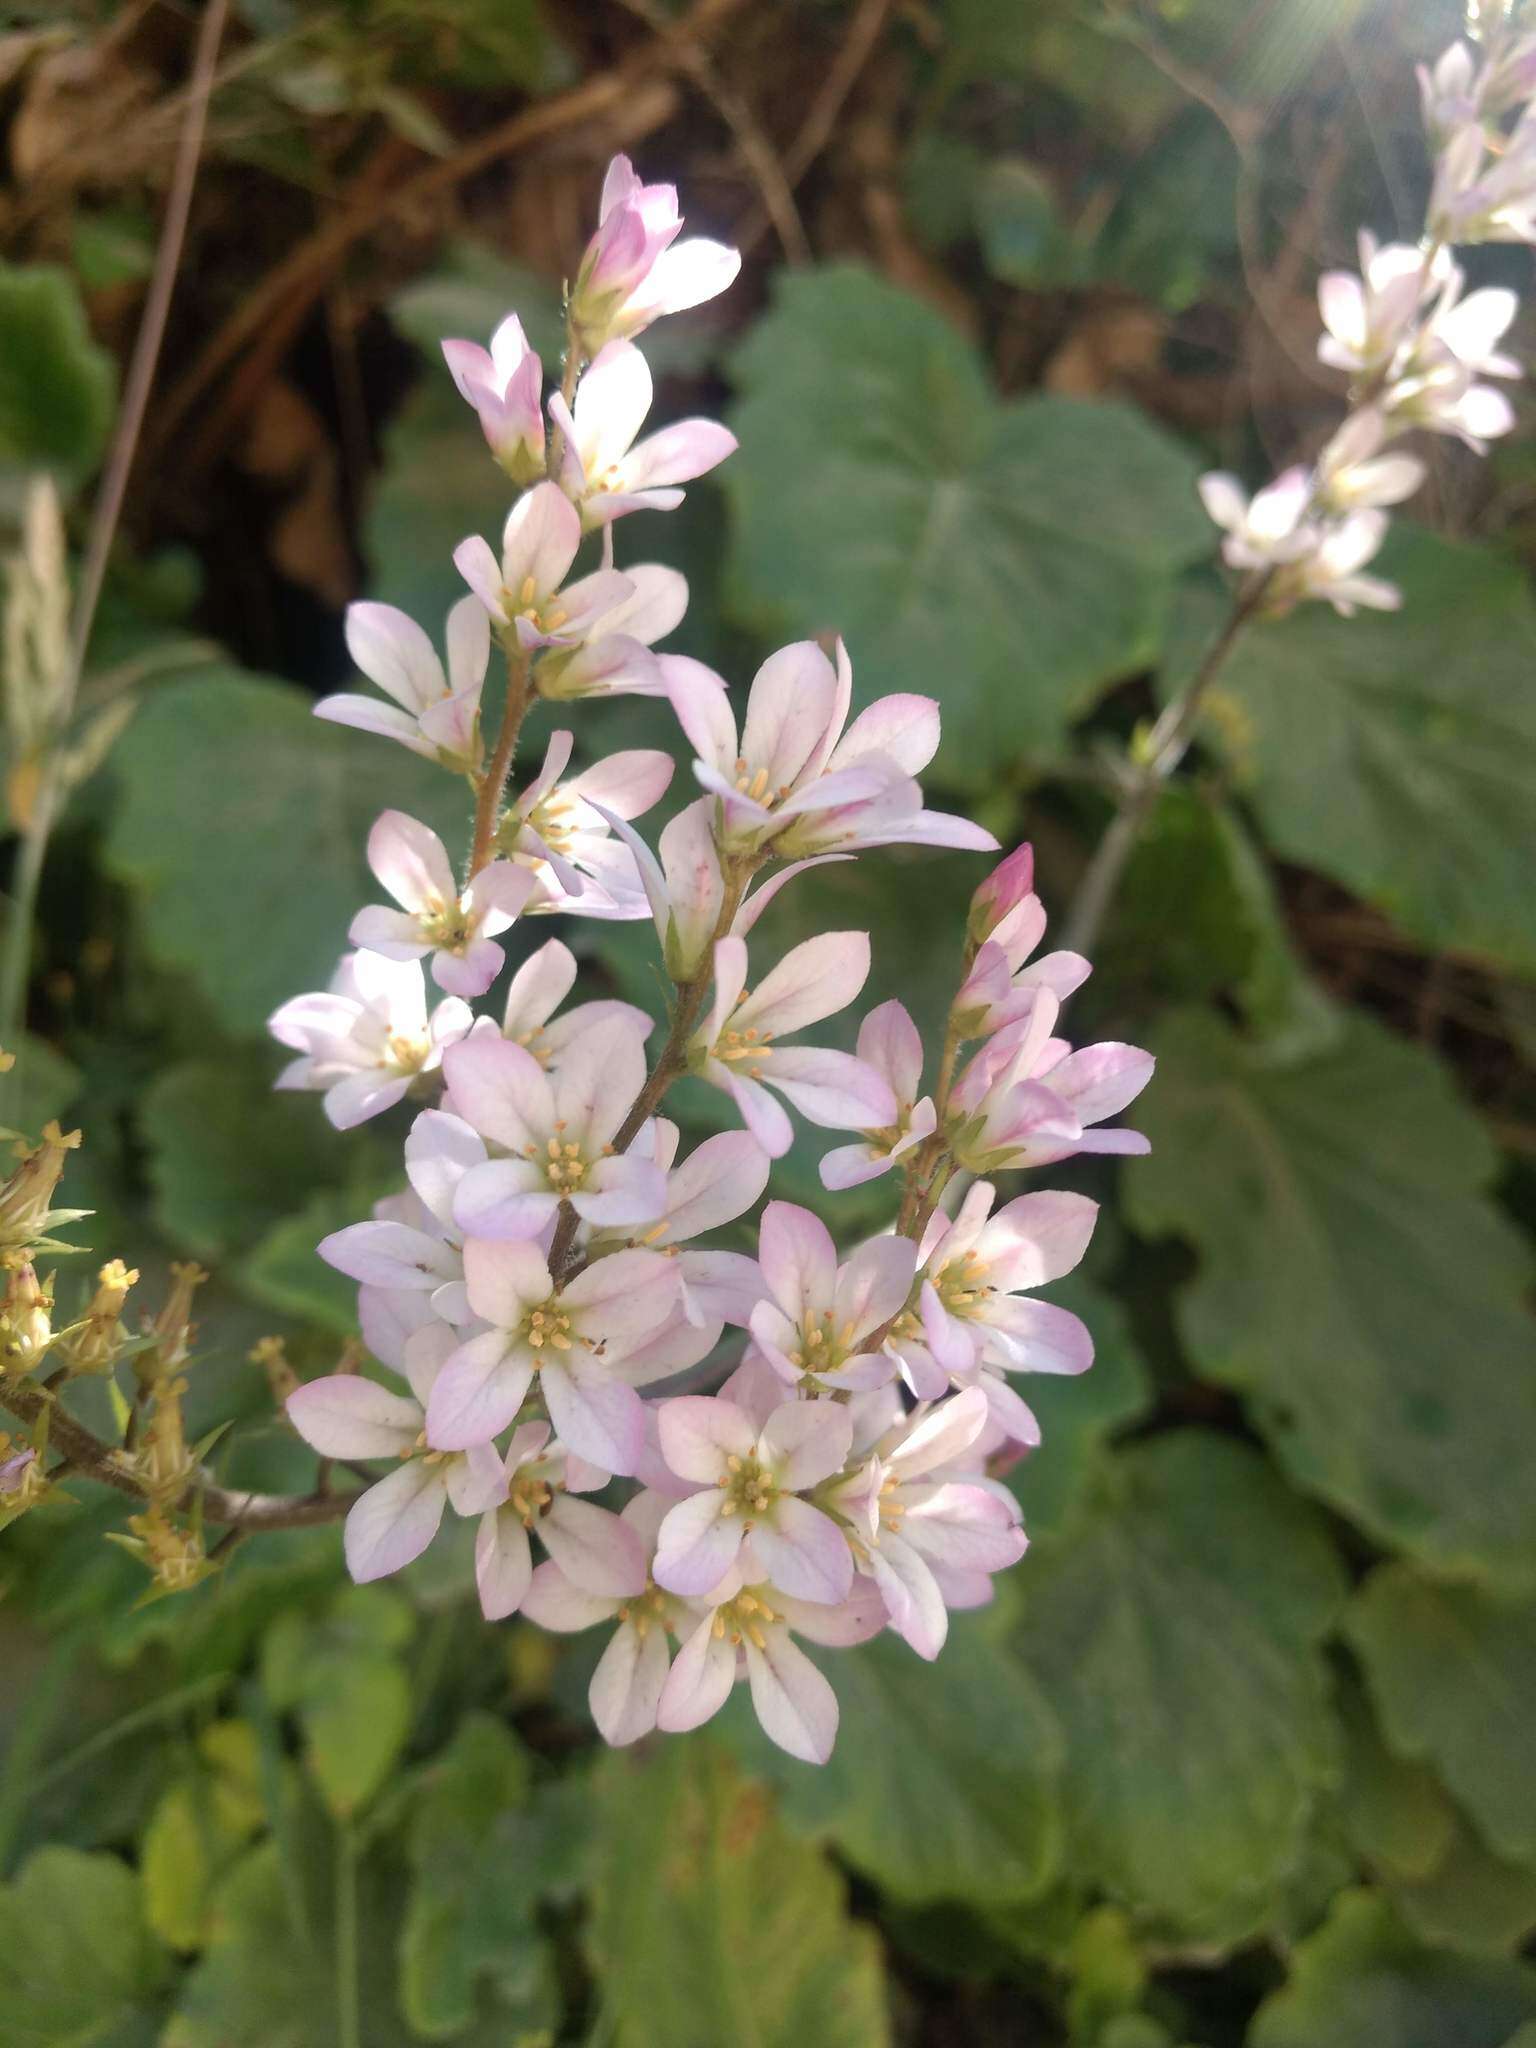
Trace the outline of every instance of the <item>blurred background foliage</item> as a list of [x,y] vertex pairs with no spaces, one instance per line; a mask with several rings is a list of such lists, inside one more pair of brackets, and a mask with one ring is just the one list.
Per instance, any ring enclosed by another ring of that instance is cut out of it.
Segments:
[[[583,1707],[593,1648],[480,1623],[451,1543],[387,1587],[349,1588],[331,1529],[251,1541],[189,1597],[144,1606],[135,1563],[101,1540],[117,1506],[87,1497],[28,1516],[0,1546],[0,2037],[12,2048],[328,2048],[354,1996],[363,2042],[773,2048],[1531,2048],[1536,2039],[1536,1480],[1529,1229],[1535,1215],[1536,440],[1523,435],[1477,466],[1445,446],[1387,565],[1408,595],[1402,615],[1341,622],[1321,610],[1252,633],[1213,698],[1193,768],[1162,803],[1130,871],[1074,1029],[1153,1044],[1149,1161],[1056,1170],[1110,1205],[1087,1277],[1062,1292],[1098,1332],[1095,1371],[1039,1390],[1046,1445],[1016,1473],[1033,1552],[931,1669],[891,1638],[835,1661],[845,1732],[824,1772],[788,1763],[741,1716],[638,1757],[600,1754]],[[723,409],[742,451],[675,516],[626,524],[619,546],[685,566],[694,602],[676,643],[741,683],[776,639],[841,629],[863,694],[918,688],[943,700],[935,796],[1037,846],[1044,895],[1060,913],[1108,812],[1101,760],[1186,672],[1219,591],[1192,479],[1214,461],[1253,475],[1312,447],[1338,396],[1312,356],[1318,267],[1351,259],[1355,223],[1398,232],[1419,218],[1424,163],[1411,70],[1458,26],[1444,0],[700,0],[238,0],[223,49],[183,274],[92,663],[129,679],[135,716],[55,837],[37,936],[17,1122],[64,1114],[87,1134],[71,1184],[92,1249],[139,1265],[150,1297],[175,1256],[209,1262],[195,1409],[236,1482],[305,1485],[311,1468],[246,1354],[269,1331],[318,1371],[351,1327],[350,1295],[311,1247],[391,1186],[399,1129],[332,1135],[313,1101],[272,1097],[267,1009],[325,978],[364,886],[364,827],[389,802],[462,832],[462,798],[402,752],[309,719],[310,698],[346,677],[339,609],[362,591],[435,620],[455,591],[450,546],[499,522],[506,492],[435,350],[517,308],[546,355],[605,158],[623,147],[748,257],[731,296],[650,336],[664,412]],[[83,523],[154,252],[196,13],[178,0],[34,0],[0,37],[0,518],[13,522],[27,473],[52,469]],[[764,923],[769,944],[852,923],[874,935],[870,1001],[898,993],[930,1028],[951,984],[945,955],[983,863],[900,850],[803,880]],[[576,927],[596,979],[654,1000],[649,931]],[[632,700],[582,711],[578,745],[675,744],[653,709]],[[882,1184],[826,1204],[805,1146],[784,1185],[851,1233],[885,1219]],[[1528,284],[1525,254],[1487,251],[1487,275]]]

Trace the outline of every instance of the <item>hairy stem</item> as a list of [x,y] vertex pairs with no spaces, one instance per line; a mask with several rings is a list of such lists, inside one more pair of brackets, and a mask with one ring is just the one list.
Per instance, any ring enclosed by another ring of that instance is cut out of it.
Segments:
[[1185,756],[1206,699],[1234,644],[1264,601],[1274,574],[1268,569],[1239,587],[1223,622],[1188,683],[1157,718],[1120,793],[1117,809],[1077,889],[1065,924],[1064,943],[1069,950],[1086,953],[1093,946],[1135,846],[1161,792]]
[[[150,1499],[150,1490],[129,1455],[95,1436],[44,1389],[23,1377],[0,1380],[0,1405],[28,1424],[35,1424],[46,1412],[49,1424],[49,1442],[78,1473],[140,1501]],[[205,1521],[246,1530],[268,1530],[313,1525],[343,1518],[357,1497],[356,1493],[319,1492],[306,1495],[281,1495],[226,1489],[198,1475],[173,1506],[183,1509],[198,1501]]]
[[506,651],[508,674],[507,689],[500,728],[490,763],[481,777],[478,788],[472,844],[465,878],[466,884],[489,862],[501,816],[502,803],[515,754],[520,731],[531,701],[530,679],[531,655],[513,642]]

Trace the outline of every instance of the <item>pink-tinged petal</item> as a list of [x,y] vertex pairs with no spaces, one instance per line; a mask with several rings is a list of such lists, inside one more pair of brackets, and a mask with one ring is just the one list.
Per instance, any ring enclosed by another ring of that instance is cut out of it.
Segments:
[[772,1469],[777,1487],[788,1493],[802,1493],[841,1469],[850,1454],[853,1425],[846,1406],[824,1401],[790,1401],[777,1407],[764,1424],[758,1444],[758,1457]]
[[822,1184],[829,1191],[842,1191],[865,1183],[889,1171],[895,1163],[895,1154],[884,1146],[860,1143],[836,1148],[822,1157],[818,1168]]
[[331,1086],[324,1095],[323,1106],[328,1121],[338,1130],[351,1129],[392,1107],[404,1098],[409,1086],[409,1076],[392,1077],[371,1072],[351,1076]]
[[656,749],[633,749],[614,754],[583,771],[568,784],[568,792],[629,820],[652,808],[668,790],[676,767],[670,756]]
[[529,1352],[520,1344],[512,1349],[506,1331],[492,1330],[468,1340],[449,1355],[433,1384],[427,1406],[427,1436],[434,1449],[459,1450],[489,1442],[513,1421],[521,1407],[533,1375]]
[[748,1132],[722,1132],[704,1141],[668,1179],[665,1242],[675,1244],[739,1218],[759,1199],[767,1183],[770,1168],[767,1157]]
[[870,1554],[870,1569],[886,1605],[892,1625],[918,1654],[931,1662],[937,1657],[947,1636],[948,1615],[943,1595],[927,1563],[914,1547],[899,1536],[887,1530],[878,1548]]
[[459,1261],[453,1249],[438,1239],[404,1224],[387,1221],[370,1221],[348,1226],[325,1237],[317,1248],[324,1261],[361,1283],[379,1287],[429,1290],[459,1276]]
[[447,614],[445,631],[448,687],[456,698],[473,697],[477,701],[488,668],[490,643],[490,625],[485,610],[469,595],[455,602]]
[[950,1390],[950,1376],[924,1345],[910,1339],[897,1341],[887,1340],[886,1349],[898,1362],[901,1379],[918,1401],[938,1400]]
[[978,1330],[984,1355],[994,1358],[1010,1370],[1073,1375],[1087,1370],[1093,1362],[1094,1348],[1090,1332],[1078,1317],[1053,1303],[1004,1295],[987,1300],[984,1325]]
[[838,1279],[837,1251],[826,1225],[809,1210],[781,1201],[770,1201],[764,1209],[760,1230],[759,1263],[772,1299],[795,1327],[831,1306]]
[[528,1591],[533,1569],[528,1533],[519,1515],[511,1511],[491,1509],[482,1516],[475,1543],[475,1575],[482,1614],[487,1621],[503,1620],[519,1610]]
[[1041,1440],[1040,1426],[1033,1412],[1009,1384],[989,1373],[981,1375],[980,1386],[986,1397],[991,1421],[1012,1442],[1029,1449],[1037,1448]]
[[694,1494],[671,1509],[661,1526],[653,1569],[657,1583],[680,1596],[697,1597],[709,1593],[734,1565],[745,1533],[739,1516],[724,1516],[725,1496],[715,1488]]
[[940,736],[939,707],[934,700],[918,695],[896,694],[879,700],[862,712],[830,755],[828,766],[833,770],[849,766],[873,753],[892,761],[907,775],[915,776],[928,766],[937,750]]
[[483,916],[482,929],[492,934],[505,929],[523,910],[537,886],[537,879],[529,869],[507,860],[495,860],[474,874],[465,893],[469,904],[475,911],[489,914]]
[[381,884],[401,906],[412,912],[435,914],[458,900],[457,886],[441,840],[427,826],[399,811],[385,810],[370,829],[367,847],[368,865]]
[[461,396],[476,410],[490,397],[494,396],[498,380],[494,358],[486,349],[465,339],[443,339],[440,345],[447,366]]
[[795,1597],[831,1605],[848,1596],[853,1575],[851,1554],[844,1534],[828,1516],[793,1495],[783,1495],[774,1504],[768,1516],[752,1525],[753,1547],[758,1563],[772,1584]]
[[726,1703],[737,1674],[738,1652],[727,1636],[714,1636],[712,1612],[705,1618],[683,1644],[674,1660],[658,1701],[657,1726],[668,1732],[685,1732],[706,1723]]
[[1006,1294],[1032,1289],[1059,1278],[1076,1268],[1087,1248],[1098,1216],[1098,1205],[1086,1197],[1066,1191],[1043,1191],[1019,1197],[997,1212],[981,1237],[981,1255],[987,1267],[987,1282]]
[[1050,1071],[1050,1088],[1066,1101],[1084,1126],[1095,1123],[1125,1108],[1149,1083],[1156,1063],[1151,1054],[1132,1046],[1105,1041],[1070,1054]]
[[451,1228],[454,1193],[465,1172],[486,1160],[485,1145],[476,1132],[458,1116],[431,1109],[417,1116],[405,1141],[406,1174],[416,1195],[445,1229]]
[[680,421],[652,435],[635,446],[620,465],[623,492],[633,494],[689,482],[713,469],[735,452],[739,442],[723,424],[697,416]]
[[633,1597],[646,1590],[647,1556],[636,1532],[617,1515],[564,1493],[557,1496],[539,1524],[539,1534],[551,1557],[572,1582],[593,1594],[618,1599]]
[[647,1065],[643,1038],[625,1016],[617,1016],[585,1032],[566,1048],[553,1084],[555,1114],[567,1142],[579,1142],[590,1155],[612,1140],[645,1083]]
[[465,1518],[474,1518],[502,1502],[508,1493],[504,1461],[493,1443],[470,1446],[462,1455],[447,1458],[442,1467],[449,1503],[457,1514]]
[[580,517],[558,484],[543,480],[524,493],[509,511],[503,530],[500,582],[510,594],[513,606],[523,603],[522,593],[531,578],[533,599],[543,597],[558,590],[576,555],[581,539]]
[[907,824],[900,828],[859,836],[862,845],[914,844],[955,850],[989,852],[997,850],[999,842],[991,831],[967,818],[923,809]]
[[750,995],[732,1021],[740,1029],[752,1027],[785,1035],[835,1014],[855,999],[868,976],[870,961],[869,935],[861,932],[829,932],[800,943],[784,956]]
[[726,1476],[729,1457],[747,1458],[752,1454],[757,1433],[751,1416],[735,1403],[718,1397],[684,1396],[662,1403],[657,1416],[662,1452],[670,1469],[676,1476],[708,1486],[719,1486]]
[[736,726],[724,681],[704,664],[687,656],[664,656],[659,663],[672,707],[697,757],[723,774],[733,772],[738,753]]
[[405,1346],[408,1340],[433,1320],[427,1297],[421,1293],[364,1286],[358,1292],[358,1316],[363,1342],[373,1357],[397,1371],[404,1371]]
[[765,1630],[762,1649],[748,1638],[744,1642],[749,1682],[755,1711],[763,1730],[776,1745],[802,1762],[824,1764],[829,1758],[835,1743],[839,1717],[837,1699],[828,1681],[783,1629]]
[[588,479],[595,478],[622,461],[651,408],[653,389],[649,368],[639,350],[621,339],[606,344],[589,366],[578,387],[571,416],[576,448]]
[[900,1108],[887,1080],[858,1057],[828,1049],[803,1046],[775,1047],[764,1076],[810,1122],[822,1128],[870,1130],[888,1128],[896,1123]]
[[480,938],[471,941],[460,954],[440,949],[433,953],[431,963],[432,979],[449,994],[471,1000],[485,993],[493,983],[504,962],[505,956],[501,947],[491,940]]
[[363,1493],[347,1515],[344,1530],[344,1550],[349,1573],[356,1583],[367,1583],[402,1569],[426,1550],[440,1526],[446,1500],[446,1490],[439,1469],[415,1458]]
[[413,619],[390,605],[359,601],[348,606],[345,621],[345,637],[348,651],[359,670],[408,712],[417,714],[448,691],[443,668],[427,634]]
[[290,999],[269,1017],[267,1028],[280,1043],[296,1050],[329,1054],[334,1048],[347,1042],[362,1013],[360,1003],[353,997],[337,993],[315,992]]
[[836,695],[836,677],[831,661],[814,641],[791,643],[768,658],[757,671],[751,687],[740,751],[752,774],[765,771],[768,791],[793,787],[826,735]]
[[757,1261],[741,1254],[703,1251],[683,1253],[679,1262],[685,1307],[694,1322],[727,1324],[745,1328],[755,1306],[765,1297],[765,1287]]
[[[472,762],[476,751],[475,731],[479,708],[479,691],[477,687],[444,699],[421,713],[420,729],[423,740],[430,743],[430,750],[448,757],[454,763]],[[485,614],[476,606],[479,616],[484,620]]]
[[481,535],[465,537],[454,550],[453,561],[461,576],[489,614],[499,620],[505,618],[505,597],[500,566],[492,549]]
[[594,1259],[564,1288],[560,1302],[573,1316],[584,1339],[605,1344],[621,1358],[626,1348],[657,1330],[672,1314],[678,1298],[678,1282],[675,1262],[651,1250],[631,1248]]
[[899,1102],[912,1104],[920,1092],[923,1060],[923,1041],[906,1008],[894,998],[869,1013],[861,1024],[857,1042],[858,1056],[888,1082]]
[[650,1162],[630,1155],[600,1158],[588,1171],[582,1189],[570,1198],[572,1207],[585,1222],[602,1229],[632,1228],[652,1223],[663,1214],[666,1198],[666,1177]]
[[535,1569],[520,1609],[526,1617],[541,1627],[562,1633],[579,1631],[613,1618],[618,1602],[587,1593],[569,1580],[552,1561],[546,1561]]
[[337,1374],[312,1381],[296,1389],[284,1404],[288,1417],[303,1439],[325,1457],[358,1458],[394,1457],[413,1446],[422,1426],[419,1405],[357,1374]]
[[492,1033],[474,1033],[444,1053],[443,1069],[456,1111],[484,1137],[514,1152],[523,1152],[531,1143],[543,1148],[557,1115],[553,1090],[538,1061],[524,1049]]
[[911,1429],[888,1461],[904,1483],[954,1461],[972,1447],[987,1425],[988,1410],[985,1392],[979,1387],[971,1387],[938,1404]]
[[842,853],[825,853],[789,863],[781,867],[745,899],[732,924],[731,931],[734,936],[745,938],[782,888],[791,880],[810,869],[851,860],[854,856]]
[[430,950],[429,944],[421,936],[420,922],[413,914],[389,909],[383,906],[367,906],[354,917],[348,931],[349,942],[395,961],[418,960]]
[[696,973],[704,961],[719,922],[726,889],[713,833],[713,802],[705,796],[676,815],[661,832],[660,851],[665,887],[666,913],[657,921],[668,969],[675,976],[686,977]]
[[470,1237],[463,1248],[464,1270],[470,1304],[477,1315],[506,1332],[520,1328],[530,1312],[548,1300],[554,1289],[549,1269],[538,1246],[528,1241],[489,1241]]
[[670,1655],[665,1629],[653,1624],[642,1630],[627,1622],[616,1629],[593,1674],[587,1695],[594,1722],[606,1742],[613,1747],[625,1747],[655,1729],[660,1698],[669,1670]]
[[816,1376],[822,1387],[860,1391],[868,1391],[887,1385],[897,1374],[897,1361],[889,1350],[857,1354],[835,1370],[817,1372]]
[[1019,1525],[1017,1503],[1002,1500],[986,1486],[952,1483],[931,1488],[926,1497],[912,1503],[903,1524],[903,1536],[931,1566],[938,1565],[957,1571],[1000,1572],[1017,1562],[1027,1549],[1027,1538]]
[[324,720],[389,738],[430,759],[435,752],[435,743],[428,743],[421,735],[415,715],[396,706],[381,703],[374,699],[348,693],[325,697],[314,705],[312,714]]
[[503,1242],[540,1239],[556,1218],[560,1199],[550,1190],[539,1185],[536,1170],[528,1161],[495,1159],[469,1169],[460,1182],[454,1196],[455,1227],[471,1236]]
[[776,1304],[770,1301],[761,1301],[751,1311],[748,1322],[756,1353],[786,1386],[798,1386],[805,1369],[803,1363],[795,1364],[792,1354],[800,1350],[800,1334],[797,1326],[790,1324]]
[[604,1374],[546,1357],[540,1376],[546,1404],[557,1434],[567,1447],[613,1474],[632,1475],[643,1451],[645,1438],[645,1412],[640,1398],[633,1388]]
[[562,942],[552,938],[520,965],[509,986],[503,1017],[503,1034],[512,1039],[542,1026],[565,999],[576,980],[577,964],[574,956]]
[[733,282],[741,267],[740,251],[707,238],[695,237],[675,244],[658,255],[645,278],[622,309],[617,321],[627,335],[637,333],[657,317],[690,309],[722,293]]
[[859,1246],[840,1271],[830,1305],[838,1326],[851,1326],[856,1338],[861,1338],[898,1313],[907,1301],[915,1269],[916,1248],[909,1239],[882,1234]]
[[966,1324],[947,1310],[931,1281],[924,1279],[920,1296],[920,1314],[928,1350],[942,1371],[950,1375],[961,1374],[973,1368],[976,1361],[976,1341]]
[[786,1595],[772,1604],[793,1633],[821,1646],[845,1648],[870,1640],[885,1628],[888,1616],[877,1588],[868,1578],[858,1577],[848,1598],[834,1605],[804,1602]]
[[579,640],[608,614],[615,610],[631,592],[630,578],[615,570],[598,570],[566,587],[561,594],[560,607],[566,614],[555,637],[561,640]]
[[781,1158],[793,1144],[793,1128],[786,1113],[762,1084],[736,1074],[718,1062],[713,1062],[705,1068],[704,1078],[730,1094],[748,1130],[770,1159]]

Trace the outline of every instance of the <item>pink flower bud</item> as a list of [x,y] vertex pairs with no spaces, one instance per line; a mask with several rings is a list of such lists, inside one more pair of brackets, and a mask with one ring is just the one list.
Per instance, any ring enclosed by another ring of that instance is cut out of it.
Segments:
[[971,947],[979,947],[991,936],[998,924],[1030,894],[1033,888],[1033,848],[1026,842],[998,864],[977,889],[972,898],[967,925],[967,938]]

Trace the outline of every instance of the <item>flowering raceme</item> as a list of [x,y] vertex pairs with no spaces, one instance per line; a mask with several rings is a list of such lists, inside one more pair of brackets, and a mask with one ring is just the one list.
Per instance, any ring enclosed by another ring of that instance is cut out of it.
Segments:
[[[454,554],[470,592],[448,616],[446,664],[421,626],[383,605],[351,608],[348,649],[385,697],[335,696],[319,712],[399,742],[472,785],[475,825],[460,869],[425,824],[391,809],[372,827],[368,861],[395,905],[361,909],[332,989],[285,1003],[270,1028],[295,1054],[279,1085],[320,1090],[340,1126],[411,1103],[400,1193],[323,1242],[320,1255],[357,1282],[363,1343],[409,1393],[352,1369],[308,1382],[286,1398],[291,1423],[322,1457],[380,1469],[347,1511],[346,1560],[359,1580],[398,1570],[426,1549],[448,1513],[476,1519],[475,1580],[485,1617],[611,1631],[590,1685],[593,1720],[610,1743],[700,1725],[743,1678],[767,1734],[799,1759],[825,1761],[837,1730],[837,1697],[812,1655],[892,1629],[925,1658],[939,1653],[951,1610],[979,1605],[1026,1546],[1017,1503],[998,1474],[1039,1440],[1016,1378],[1085,1369],[1093,1341],[1077,1318],[1037,1295],[1083,1256],[1097,1211],[1083,1196],[1037,1190],[998,1200],[991,1176],[1089,1151],[1140,1150],[1135,1132],[1105,1126],[1146,1083],[1152,1062],[1131,1046],[1067,1044],[1057,1017],[1090,968],[1075,951],[1040,952],[1045,923],[1027,847],[1004,858],[975,892],[937,1064],[900,1000],[870,1009],[849,1052],[817,1029],[856,1003],[872,969],[867,933],[825,930],[776,950],[758,920],[807,870],[890,846],[993,852],[982,826],[926,808],[919,780],[939,748],[939,706],[916,694],[880,697],[854,716],[849,652],[801,641],[762,662],[737,717],[726,682],[697,662],[657,650],[685,612],[687,584],[663,564],[616,562],[615,522],[668,509],[736,444],[720,424],[692,419],[641,437],[653,383],[634,336],[727,285],[739,259],[711,241],[680,241],[676,196],[618,158],[571,292],[563,383],[551,394],[515,314],[482,346],[449,340],[447,364],[516,495],[496,549],[472,536]],[[648,837],[636,825],[667,795],[673,760],[655,748],[574,762],[577,734],[561,724],[531,780],[513,774],[529,707],[625,692],[664,698],[677,719],[699,791]],[[651,918],[670,991],[668,1027],[609,995],[572,1003],[579,963],[561,939],[523,947],[523,917]],[[896,1226],[842,1248],[817,1213],[774,1199],[746,1226],[799,1124],[845,1134],[821,1161],[829,1191],[888,1177]],[[1252,562],[1311,563],[1290,501],[1231,514]],[[729,1127],[690,1142],[662,1107],[680,1080],[718,1091]],[[1359,519],[1406,475],[1354,462]],[[495,730],[481,709],[493,641],[508,675]],[[496,1013],[473,1013],[502,973],[509,939],[521,955]],[[426,973],[449,993],[428,1011]]]

